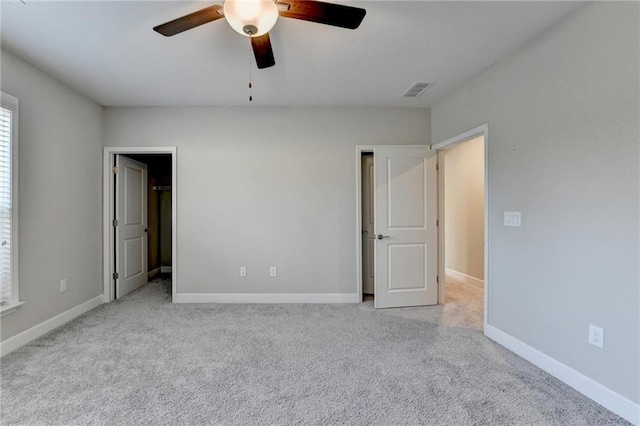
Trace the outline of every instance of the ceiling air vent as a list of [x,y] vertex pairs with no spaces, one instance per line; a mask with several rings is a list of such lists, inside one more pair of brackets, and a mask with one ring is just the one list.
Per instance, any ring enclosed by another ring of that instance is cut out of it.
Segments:
[[404,93],[403,97],[408,98],[416,98],[420,96],[432,83],[422,82],[418,82],[414,84]]

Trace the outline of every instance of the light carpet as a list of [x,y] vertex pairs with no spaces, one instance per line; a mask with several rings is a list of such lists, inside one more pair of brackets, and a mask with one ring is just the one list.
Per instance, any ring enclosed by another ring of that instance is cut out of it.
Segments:
[[374,310],[371,302],[354,305],[305,304],[246,305],[171,304],[166,282],[156,281],[111,304],[103,305],[1,359],[1,424],[40,425],[188,425],[211,424],[234,425],[298,424],[411,425],[603,425],[628,423],[534,366],[491,341],[441,306],[384,310]]

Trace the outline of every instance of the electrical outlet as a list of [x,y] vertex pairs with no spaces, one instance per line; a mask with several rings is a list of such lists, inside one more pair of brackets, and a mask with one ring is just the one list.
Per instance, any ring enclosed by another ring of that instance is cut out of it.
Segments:
[[246,277],[247,273],[247,268],[243,266],[244,267],[240,267],[240,276],[242,277]]
[[277,275],[277,268],[276,266],[272,266],[271,268],[270,266],[270,277],[276,277]]
[[603,349],[604,343],[604,331],[602,328],[589,324],[589,331],[588,342],[593,345]]
[[62,279],[60,282],[60,292],[62,293],[67,291],[67,279]]

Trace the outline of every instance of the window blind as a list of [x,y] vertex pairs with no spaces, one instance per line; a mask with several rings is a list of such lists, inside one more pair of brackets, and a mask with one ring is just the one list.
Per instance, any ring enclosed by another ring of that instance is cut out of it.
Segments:
[[0,107],[0,305],[10,304],[13,300],[12,275],[12,253],[11,249],[12,245],[12,129],[12,119],[13,111],[4,107]]

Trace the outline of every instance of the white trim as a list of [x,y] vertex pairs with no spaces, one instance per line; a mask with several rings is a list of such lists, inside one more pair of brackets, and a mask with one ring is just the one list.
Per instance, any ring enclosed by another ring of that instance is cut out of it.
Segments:
[[485,139],[488,132],[488,124],[484,124],[475,128],[441,142],[430,146],[434,150],[440,150],[451,147],[454,145],[466,142],[477,137],[481,135],[485,135]]
[[437,256],[438,268],[438,304],[443,305],[446,303],[445,291],[446,287],[445,255],[446,251],[445,236],[446,217],[445,216],[444,195],[445,184],[444,180],[446,164],[444,160],[445,156],[444,150],[437,151],[438,171],[438,194],[437,198],[438,202],[438,251]]
[[581,373],[545,354],[491,325],[485,325],[484,334],[491,339],[535,365],[573,388],[604,407],[636,425],[640,425],[640,405],[617,393]]
[[474,277],[455,270],[449,268],[445,268],[445,274],[450,276],[453,278],[471,286],[482,289],[484,288],[484,281]]
[[160,272],[163,273],[171,273],[172,271],[172,267],[170,266],[161,266],[160,268]]
[[362,299],[360,295],[355,293],[349,294],[238,294],[216,293],[196,294],[198,293],[183,293],[177,294],[174,298],[174,303],[235,303],[258,304],[280,303],[282,304],[297,303],[320,304],[347,303],[360,303]]
[[[489,227],[489,219],[490,215],[489,206],[489,139],[488,124],[486,123],[475,128],[437,144],[431,146],[438,151],[439,158],[441,158],[440,152],[444,149],[452,147],[454,145],[465,142],[480,136],[484,136],[484,244],[484,292],[483,327],[485,331],[488,325],[489,299],[490,284],[488,279],[489,275],[489,242],[490,238]],[[444,272],[444,238],[439,238],[439,265],[438,270]],[[444,304],[444,277],[440,283],[442,292],[439,298]],[[444,230],[444,219],[439,225],[439,236]],[[444,165],[440,169],[439,178],[444,176]],[[444,194],[438,194],[438,199],[440,203],[442,195]]]
[[156,276],[161,273],[161,268],[159,267],[157,267],[147,273],[148,277],[149,280],[153,279]]
[[103,294],[91,299],[52,318],[34,326],[12,337],[5,340],[0,343],[0,356],[3,356],[19,348],[74,319],[83,314],[95,308],[103,303]]
[[114,300],[112,281],[112,271],[115,269],[113,251],[114,244],[112,228],[112,219],[113,207],[112,203],[114,191],[114,186],[111,161],[114,155],[119,154],[170,154],[172,159],[172,263],[171,267],[172,281],[172,301],[175,302],[178,284],[177,273],[177,161],[177,147],[104,147],[103,152],[103,293],[104,303],[108,303]]
[[6,315],[13,313],[17,311],[19,307],[25,304],[25,302],[20,302],[10,305],[5,305],[0,307],[0,317],[4,317]]
[[10,314],[16,311],[18,307],[24,304],[24,301],[20,301],[19,294],[19,181],[19,114],[19,98],[4,92],[0,92],[0,105],[12,111],[11,136],[11,224],[11,298],[8,305],[4,306],[2,316]]

